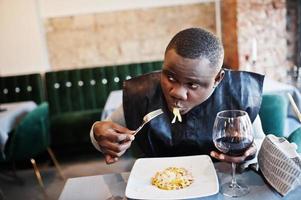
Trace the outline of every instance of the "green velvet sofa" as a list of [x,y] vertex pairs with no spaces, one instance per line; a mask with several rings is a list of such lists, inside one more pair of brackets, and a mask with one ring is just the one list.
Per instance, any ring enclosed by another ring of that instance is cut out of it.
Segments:
[[81,152],[94,150],[91,144],[89,136],[89,132],[93,122],[100,120],[101,115],[108,96],[111,91],[122,89],[123,81],[132,77],[140,75],[149,72],[161,69],[162,65],[161,61],[151,62],[135,64],[112,66],[88,68],[47,72],[45,76],[46,89],[47,93],[47,99],[49,103],[50,113],[50,123],[52,147],[56,150],[62,150],[62,152]]
[[45,95],[44,86],[41,75],[39,74],[26,74],[28,75],[24,75],[10,76],[0,77],[0,103],[4,103],[22,101],[26,101],[31,100],[39,104],[43,101],[45,101]]

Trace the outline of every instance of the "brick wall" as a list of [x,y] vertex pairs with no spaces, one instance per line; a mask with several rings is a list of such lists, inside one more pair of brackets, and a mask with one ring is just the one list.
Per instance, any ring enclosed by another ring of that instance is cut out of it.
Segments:
[[146,61],[162,60],[165,48],[173,35],[182,29],[189,27],[201,26],[215,33],[215,15],[213,3],[204,3],[200,4],[196,4],[177,6],[145,9],[121,11],[64,17],[46,19],[45,23],[50,63],[53,69],[59,69],[78,68],[94,66],[102,66],[116,64],[121,64]]
[[266,1],[258,0],[237,0],[237,16],[238,36],[239,65],[243,69],[249,64],[246,59],[246,55],[252,56],[252,40],[256,39],[257,43],[257,58],[255,66],[251,66],[251,71],[260,72],[276,79],[282,80],[286,79],[286,75],[288,68],[291,64],[288,62],[287,57],[288,52],[287,45],[286,18],[286,0],[264,0]]
[[[101,66],[158,60],[162,60],[165,48],[173,35],[182,29],[194,26],[203,27],[215,33],[215,12],[213,3],[203,3],[186,5],[122,11],[98,13],[86,15],[79,15],[67,17],[49,18],[45,20],[49,56],[52,69],[78,68],[96,66]],[[225,51],[225,64],[234,69],[249,70],[265,74],[279,80],[286,80],[287,72],[293,65],[296,56],[294,52],[297,47],[293,44],[297,41],[294,36],[296,27],[288,20],[294,21],[294,12],[291,8],[287,13],[287,0],[222,0],[222,34]],[[246,57],[252,58],[252,43],[255,39],[257,43],[257,55],[256,64],[250,68],[250,60],[246,60]]]

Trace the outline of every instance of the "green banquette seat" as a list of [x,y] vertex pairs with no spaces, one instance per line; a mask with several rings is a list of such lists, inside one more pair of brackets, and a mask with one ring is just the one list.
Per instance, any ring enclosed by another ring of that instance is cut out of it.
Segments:
[[135,64],[112,66],[78,69],[66,70],[47,72],[45,76],[47,95],[47,99],[49,103],[50,113],[50,125],[52,140],[52,145],[56,150],[71,151],[76,151],[91,150],[93,148],[90,142],[89,133],[91,127],[94,122],[100,119],[102,111],[106,102],[107,98],[111,91],[122,89],[123,81],[145,73],[161,69],[162,65],[162,61],[157,61],[155,62],[151,62]]
[[10,76],[0,77],[0,103],[16,102],[21,101],[27,101],[31,100],[38,104],[45,100],[45,95],[42,78],[40,74],[26,74],[28,75],[24,75]]

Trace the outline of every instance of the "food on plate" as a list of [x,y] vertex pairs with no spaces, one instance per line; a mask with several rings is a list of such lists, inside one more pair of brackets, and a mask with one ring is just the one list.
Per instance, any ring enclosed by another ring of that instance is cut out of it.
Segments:
[[175,107],[174,106],[173,111],[174,117],[171,123],[175,123],[176,121],[177,118],[179,122],[182,122],[182,118],[180,113],[180,109]]
[[152,177],[151,183],[156,186],[160,189],[169,190],[176,190],[180,189],[185,188],[191,185],[193,181],[193,177],[191,173],[187,172],[189,171],[184,168],[178,167],[169,167],[167,168],[161,172],[157,172],[154,177]]

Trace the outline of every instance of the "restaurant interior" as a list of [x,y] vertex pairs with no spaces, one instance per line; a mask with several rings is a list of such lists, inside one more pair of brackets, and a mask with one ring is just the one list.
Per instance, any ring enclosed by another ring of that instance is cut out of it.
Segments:
[[[275,135],[295,144],[297,153],[301,153],[301,83],[301,1],[297,0],[125,0],[88,0],[0,0],[0,143],[1,150],[0,165],[0,199],[120,199],[101,196],[91,196],[98,191],[90,185],[89,197],[79,196],[85,193],[78,190],[72,195],[66,193],[72,189],[72,178],[95,176],[115,173],[130,172],[137,158],[127,152],[118,162],[109,165],[105,163],[103,154],[94,148],[90,139],[90,130],[95,121],[103,120],[119,106],[122,100],[123,81],[160,69],[163,63],[165,48],[174,34],[188,27],[201,27],[215,34],[222,42],[225,51],[223,66],[227,69],[253,72],[265,75],[262,103],[259,113],[264,133]],[[278,195],[277,190],[261,175],[266,190],[272,191],[274,199],[296,199],[301,193],[300,187],[284,194]],[[297,172],[301,174],[301,163]]]

